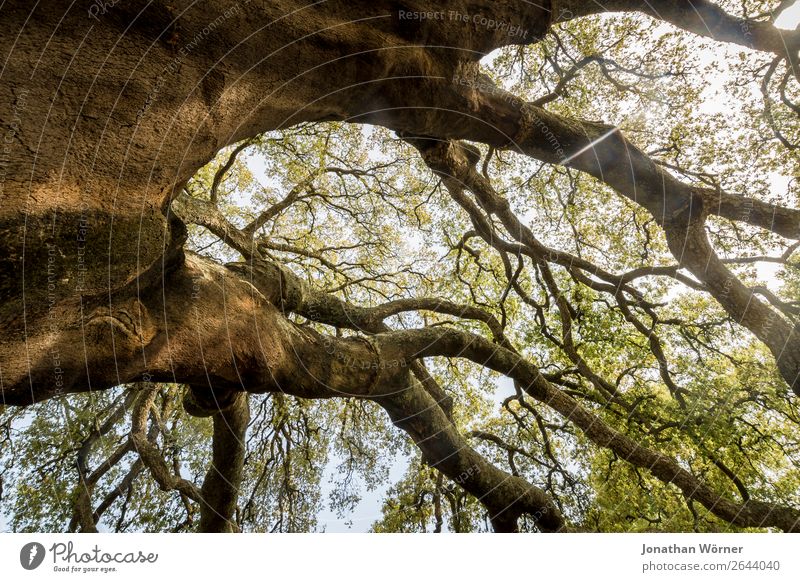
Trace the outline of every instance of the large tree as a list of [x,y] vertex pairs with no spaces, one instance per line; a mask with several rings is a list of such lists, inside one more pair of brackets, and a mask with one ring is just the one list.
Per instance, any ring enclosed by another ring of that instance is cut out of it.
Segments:
[[406,475],[389,490],[376,530],[715,530],[760,528],[800,532],[800,301],[799,245],[800,32],[776,29],[775,18],[791,2],[690,0],[367,2],[97,0],[1,4],[2,280],[0,379],[3,403],[0,499],[14,529],[313,530],[325,465],[339,464],[331,503],[345,514],[357,500],[356,482],[384,483],[395,450],[409,458]]

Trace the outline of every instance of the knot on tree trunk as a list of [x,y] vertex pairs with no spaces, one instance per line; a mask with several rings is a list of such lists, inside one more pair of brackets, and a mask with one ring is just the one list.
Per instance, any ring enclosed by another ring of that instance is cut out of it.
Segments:
[[213,416],[217,413],[226,411],[236,404],[237,398],[241,393],[235,390],[194,386],[189,386],[184,394],[182,402],[184,409],[189,415],[200,418]]

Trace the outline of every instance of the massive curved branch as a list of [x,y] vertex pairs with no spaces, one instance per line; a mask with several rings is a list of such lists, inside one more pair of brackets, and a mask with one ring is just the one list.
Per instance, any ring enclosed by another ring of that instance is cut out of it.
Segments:
[[708,37],[718,41],[732,43],[787,58],[796,66],[800,41],[800,32],[777,29],[769,20],[757,20],[730,15],[717,4],[708,0],[650,0],[646,1],[624,0],[585,1],[581,0],[554,0],[551,7],[555,21],[567,21],[577,17],[608,12],[639,12],[701,36]]
[[391,332],[392,343],[400,347],[405,357],[422,357],[441,356],[465,358],[503,374],[515,380],[530,396],[561,414],[565,419],[579,427],[590,441],[599,446],[610,449],[621,458],[634,465],[648,470],[664,483],[673,484],[689,499],[697,501],[719,518],[742,527],[776,527],[788,532],[800,532],[800,513],[797,509],[749,499],[742,503],[736,503],[720,495],[672,459],[639,443],[609,427],[601,418],[584,408],[574,399],[548,382],[535,366],[517,354],[477,336],[460,330],[437,328],[424,328],[413,330]]
[[[624,137],[617,128],[599,123],[566,118],[523,102],[491,84],[489,80],[479,75],[472,81],[452,84],[459,96],[451,95],[449,103],[463,112],[458,124],[453,124],[449,114],[430,114],[440,124],[439,133],[450,137],[482,142],[496,147],[520,152],[542,161],[578,169],[591,175],[647,210],[664,230],[669,248],[678,262],[704,284],[705,288],[736,321],[748,329],[770,349],[786,383],[800,395],[800,330],[761,300],[730,271],[714,251],[704,229],[706,216],[713,211],[732,220],[740,219],[779,233],[800,237],[800,211],[772,206],[772,215],[768,215],[769,205],[753,203],[747,206],[757,210],[736,215],[743,205],[732,202],[732,197],[689,185],[675,178]],[[416,146],[430,152],[427,159],[442,158],[435,166],[444,168],[467,181],[466,171],[474,162],[463,149],[440,147],[441,139],[412,138]]]
[[[539,529],[546,532],[561,531],[567,527],[560,512],[547,493],[517,476],[511,475],[495,467],[471,447],[422,386],[415,383],[407,388],[394,394],[382,396],[376,400],[388,413],[394,424],[408,433],[421,451],[426,462],[462,487],[487,508],[492,526],[496,532],[517,532],[517,520],[524,514],[531,516]],[[393,341],[393,332],[386,336],[386,340]],[[387,352],[396,353],[394,348],[387,346]]]

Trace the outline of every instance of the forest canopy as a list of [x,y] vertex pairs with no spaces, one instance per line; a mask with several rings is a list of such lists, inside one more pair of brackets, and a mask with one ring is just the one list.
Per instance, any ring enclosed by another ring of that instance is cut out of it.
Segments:
[[[49,144],[31,159],[14,149],[28,178],[3,178],[5,196],[18,212],[4,211],[2,390],[0,421],[0,515],[12,531],[318,531],[322,511],[349,517],[367,492],[381,492],[374,521],[353,526],[377,532],[576,531],[800,531],[800,68],[800,31],[776,28],[775,21],[792,2],[742,1],[651,2],[653,11],[625,1],[548,3],[545,17],[525,2],[472,5],[438,10],[442,18],[421,18],[422,3],[368,9],[386,17],[364,33],[344,4],[329,3],[304,23],[285,3],[256,2],[206,15],[175,7],[162,24],[118,36],[136,47],[154,42],[165,55],[144,52],[127,89],[107,113],[69,108],[110,86],[123,68],[95,72],[83,52],[77,63],[99,86],[75,83],[69,106],[56,99],[54,109],[75,122],[76,145]],[[257,69],[238,50],[263,5],[291,20],[279,34],[300,39],[303,26],[331,34],[298,43],[298,62],[254,60],[274,75],[247,100]],[[14,106],[0,116],[19,142],[33,139],[39,90],[10,84]],[[119,27],[137,19],[122,2],[93,17]],[[398,54],[379,63],[363,45],[375,42]],[[290,83],[294,66],[316,80],[283,89],[273,79]],[[68,169],[60,176],[35,166],[39,158]],[[64,68],[44,53],[43,76]],[[73,131],[52,122],[44,134]],[[41,31],[50,29],[49,17],[37,14]],[[333,17],[344,23],[341,32],[330,32]]]

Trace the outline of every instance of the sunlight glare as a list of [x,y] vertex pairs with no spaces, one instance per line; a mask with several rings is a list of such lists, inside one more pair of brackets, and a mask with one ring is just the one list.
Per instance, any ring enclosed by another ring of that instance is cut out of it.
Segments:
[[774,22],[774,25],[778,28],[786,30],[795,30],[800,24],[800,0],[799,0],[783,11]]

